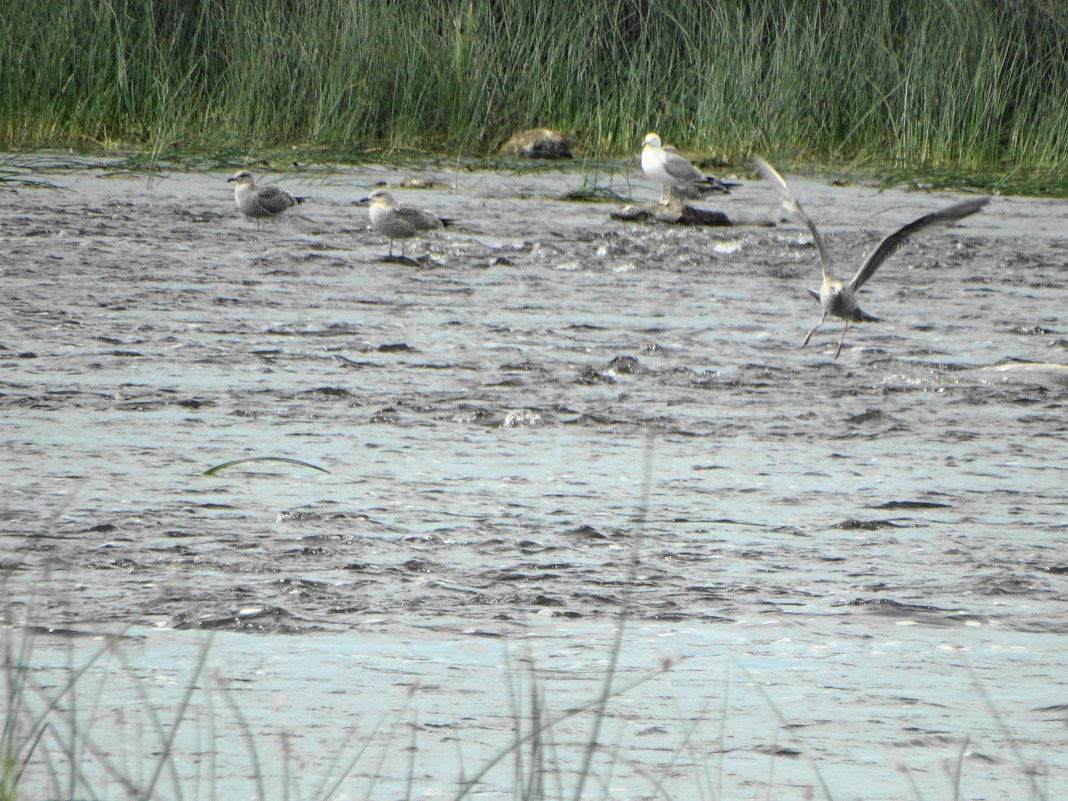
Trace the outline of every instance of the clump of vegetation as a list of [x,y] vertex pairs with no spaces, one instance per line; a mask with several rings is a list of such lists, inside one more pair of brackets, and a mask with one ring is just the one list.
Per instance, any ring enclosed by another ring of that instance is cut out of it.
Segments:
[[1068,53],[1068,5],[1050,0],[954,0],[861,0],[844,4],[816,0],[599,0],[578,5],[560,0],[428,3],[411,0],[375,3],[330,0],[237,2],[133,0],[99,3],[42,2],[13,4],[0,14],[0,141],[10,147],[89,143],[144,147],[158,154],[191,149],[317,147],[344,161],[382,148],[457,153],[490,153],[517,130],[547,124],[573,135],[577,150],[604,155],[634,152],[644,131],[656,130],[682,149],[739,162],[755,151],[779,162],[867,163],[956,170],[1040,169],[1063,184],[1068,178]]

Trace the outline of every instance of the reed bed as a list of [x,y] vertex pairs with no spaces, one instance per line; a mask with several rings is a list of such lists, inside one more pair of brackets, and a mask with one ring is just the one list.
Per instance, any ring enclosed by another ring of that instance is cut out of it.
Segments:
[[9,148],[93,143],[153,150],[302,147],[322,148],[341,160],[381,148],[472,154],[492,150],[517,129],[547,124],[573,134],[579,147],[597,155],[632,153],[643,132],[654,128],[681,147],[737,161],[756,151],[778,160],[871,162],[969,170],[1046,167],[1064,174],[1068,150],[1068,6],[1057,0],[696,0],[687,4],[658,0],[533,1],[311,0],[114,0],[89,3],[43,0],[9,4],[0,16],[0,141]]

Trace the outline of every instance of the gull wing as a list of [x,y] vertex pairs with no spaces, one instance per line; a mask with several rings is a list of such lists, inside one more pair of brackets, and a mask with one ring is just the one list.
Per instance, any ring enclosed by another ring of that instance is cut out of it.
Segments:
[[664,152],[664,169],[672,178],[681,183],[688,183],[705,180],[705,176],[698,170],[687,160],[675,152],[668,151],[665,147]]
[[264,211],[270,214],[277,214],[297,204],[297,199],[288,192],[276,186],[257,187],[255,199]]
[[396,206],[393,209],[396,215],[408,222],[418,230],[429,230],[443,227],[443,223],[439,218],[412,205],[405,204]]
[[773,185],[779,193],[783,205],[787,212],[796,214],[807,226],[813,238],[820,255],[821,262],[825,276],[830,278],[831,274],[832,261],[823,239],[812,220],[808,216],[794,197],[791,191],[782,177],[768,162],[756,156],[751,162],[758,175]]
[[857,290],[867,282],[878,268],[883,263],[903,247],[915,236],[919,234],[938,230],[979,211],[989,202],[990,197],[982,197],[962,202],[938,211],[930,213],[911,222],[884,238],[863,263],[851,281],[852,290]]

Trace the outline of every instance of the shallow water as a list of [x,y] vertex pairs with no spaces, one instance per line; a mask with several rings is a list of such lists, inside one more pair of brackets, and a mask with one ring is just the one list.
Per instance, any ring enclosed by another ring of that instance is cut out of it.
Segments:
[[[281,175],[276,180],[309,201],[261,230],[236,214],[227,173],[176,173],[152,180],[80,163],[67,170],[42,157],[33,175],[56,186],[0,194],[0,235],[6,248],[0,358],[7,590],[14,618],[50,626],[79,631],[151,626],[144,657],[196,648],[201,629],[267,634],[216,638],[212,655],[227,666],[287,653],[302,669],[256,676],[257,691],[295,694],[317,679],[394,700],[392,674],[414,653],[407,680],[442,684],[445,709],[478,697],[450,737],[492,745],[499,721],[507,667],[487,687],[481,678],[510,641],[553,675],[568,675],[567,704],[593,696],[620,609],[631,613],[625,649],[629,671],[655,670],[663,658],[688,657],[662,679],[672,687],[629,699],[635,720],[681,738],[688,704],[735,681],[730,729],[748,733],[712,787],[713,797],[800,796],[814,781],[807,763],[773,753],[788,738],[747,676],[766,685],[819,763],[834,798],[901,798],[909,792],[896,760],[938,776],[923,797],[953,797],[939,765],[963,752],[973,798],[1033,798],[1031,783],[972,680],[989,694],[1054,799],[1068,782],[1064,635],[1068,632],[1067,370],[1068,203],[999,197],[983,213],[909,247],[883,266],[862,294],[862,306],[884,322],[850,328],[840,359],[832,360],[841,325],[833,321],[798,347],[820,311],[802,287],[819,284],[817,257],[800,227],[781,218],[768,188],[750,180],[713,204],[741,224],[727,229],[684,229],[614,222],[610,205],[556,201],[583,181],[581,174],[434,172],[443,187],[397,194],[457,222],[445,232],[407,247],[430,258],[420,269],[381,261],[388,248],[353,202],[379,180],[395,184],[412,172],[363,168]],[[886,232],[959,196],[835,186],[787,177],[847,275]],[[438,755],[414,790],[432,796],[458,776],[444,735],[424,725],[419,754]],[[289,456],[331,471],[261,461],[202,476],[220,462],[252,456]],[[692,795],[694,757],[672,766],[672,792]],[[636,760],[647,767],[680,748],[656,739]],[[657,189],[617,178],[615,189],[655,201]],[[608,784],[589,791],[623,798],[652,790]],[[302,724],[301,707],[262,726]],[[708,725],[717,733],[722,702],[713,700]]]

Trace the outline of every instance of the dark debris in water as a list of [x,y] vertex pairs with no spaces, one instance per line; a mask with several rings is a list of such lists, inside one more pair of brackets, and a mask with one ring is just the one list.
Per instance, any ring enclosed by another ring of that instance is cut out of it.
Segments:
[[913,509],[936,508],[952,508],[952,504],[940,502],[907,500],[894,500],[879,505],[874,508],[891,509]]
[[201,615],[191,612],[182,612],[171,618],[171,626],[176,629],[222,630],[270,634],[286,634],[307,633],[317,628],[306,624],[281,607],[267,606],[269,607],[252,607],[214,615]]
[[648,372],[636,357],[628,356],[617,356],[610,361],[604,371],[622,375],[639,375]]
[[584,367],[575,381],[576,384],[584,385],[603,384],[612,384],[616,383],[616,379],[599,371],[592,367]]
[[757,746],[751,749],[757,753],[777,757],[796,759],[802,758],[803,754],[800,750],[790,747],[773,744],[771,745]]
[[1029,596],[1035,594],[1036,588],[1034,580],[1027,576],[1023,576],[1007,574],[981,577],[977,582],[976,591],[982,594],[990,596],[1009,595],[1022,595]]
[[586,540],[607,540],[609,538],[593,527],[585,524],[565,532],[565,536],[572,538],[580,538]]
[[901,528],[902,524],[889,520],[872,520],[864,521],[857,519],[846,519],[833,525],[833,528],[844,530],[858,530],[873,531],[886,528]]
[[660,206],[646,205],[629,205],[610,213],[611,219],[623,222],[654,223],[685,226],[723,227],[732,225],[730,218],[723,212],[699,209],[688,205],[673,204]]
[[330,386],[319,386],[301,393],[304,396],[312,395],[330,398],[338,398],[343,399],[352,397],[352,393],[348,390],[342,387]]
[[905,603],[889,599],[856,599],[848,605],[853,606],[861,606],[896,613],[904,613],[909,614],[918,612],[923,613],[947,613],[952,611],[929,605]]
[[618,202],[625,200],[625,198],[609,187],[601,186],[590,187],[566,191],[559,196],[560,201],[571,202],[599,203]]
[[888,416],[886,413],[879,409],[869,409],[864,412],[852,415],[845,420],[846,424],[857,426],[887,421]]

